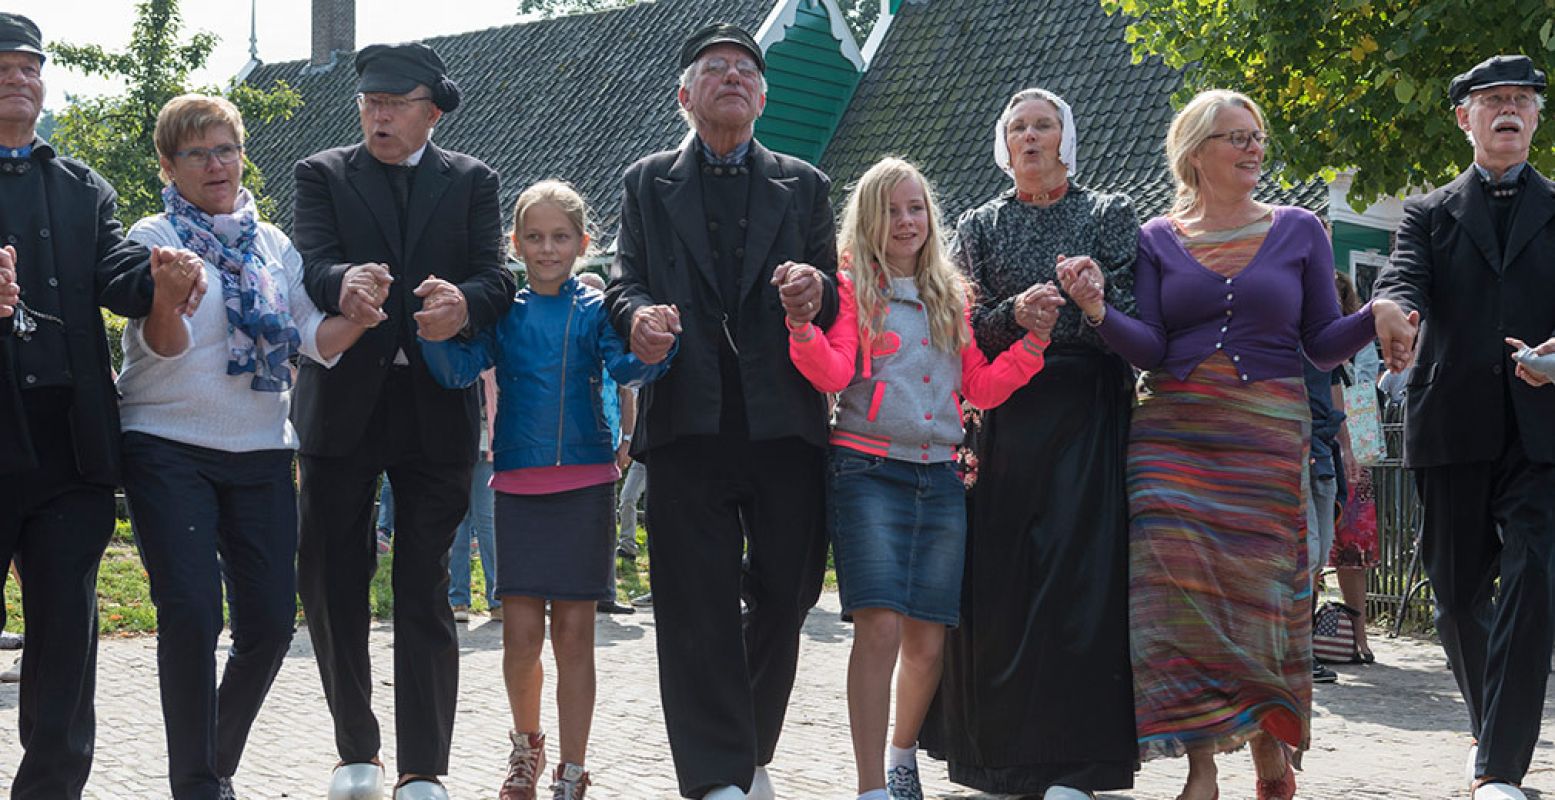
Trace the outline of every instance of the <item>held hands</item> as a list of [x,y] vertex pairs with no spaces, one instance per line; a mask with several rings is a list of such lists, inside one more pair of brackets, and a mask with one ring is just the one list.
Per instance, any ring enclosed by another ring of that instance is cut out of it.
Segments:
[[189,250],[161,247],[153,247],[151,255],[150,270],[154,286],[153,304],[165,308],[171,308],[180,315],[189,317],[194,314],[207,288],[203,259]]
[[1034,285],[1015,297],[1014,314],[1016,323],[1041,339],[1050,341],[1052,330],[1058,318],[1058,308],[1067,304],[1051,281]]
[[1099,265],[1088,256],[1067,257],[1063,255],[1058,255],[1057,273],[1064,292],[1071,298],[1087,317],[1093,321],[1101,319],[1105,311],[1105,278]]
[[652,305],[638,308],[632,318],[630,337],[630,351],[642,362],[649,365],[661,363],[668,355],[677,335],[681,332],[680,315],[677,307],[673,305]]
[[417,335],[428,341],[442,341],[452,338],[464,328],[468,320],[468,308],[463,293],[457,286],[434,275],[429,277],[414,290],[414,295],[423,299],[422,310],[413,315],[418,327]]
[[20,301],[20,288],[16,281],[15,259],[16,255],[13,246],[8,245],[0,249],[0,318],[11,317]]
[[1419,327],[1419,311],[1411,311],[1406,315],[1397,302],[1384,298],[1373,300],[1372,311],[1377,338],[1382,348],[1382,354],[1388,370],[1395,373],[1400,373],[1412,364],[1415,356],[1415,345]]
[[791,326],[798,327],[811,322],[821,310],[823,282],[820,271],[809,265],[788,261],[775,267],[770,283],[778,287],[781,301]]
[[[1536,387],[1545,385],[1552,382],[1550,378],[1538,372],[1529,369],[1522,364],[1518,362],[1514,374],[1530,385]],[[1555,351],[1555,336],[1533,348],[1534,355],[1544,355]],[[1505,342],[1515,351],[1519,351],[1528,346],[1522,341],[1512,337],[1506,337]]]
[[366,263],[353,266],[347,270],[342,281],[338,303],[342,316],[353,323],[370,329],[388,318],[382,309],[394,279],[386,265],[379,263]]

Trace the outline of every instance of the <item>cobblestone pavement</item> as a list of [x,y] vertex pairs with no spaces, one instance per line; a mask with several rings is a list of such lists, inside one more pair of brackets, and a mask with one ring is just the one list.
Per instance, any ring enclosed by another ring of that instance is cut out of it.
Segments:
[[[1379,664],[1340,668],[1341,682],[1316,689],[1313,728],[1314,745],[1298,778],[1300,798],[1467,798],[1461,778],[1467,745],[1466,716],[1438,646],[1422,640],[1388,640],[1379,634],[1372,638]],[[590,760],[594,798],[671,798],[676,791],[658,699],[652,613],[598,618],[599,691]],[[838,595],[828,592],[806,626],[799,674],[784,736],[771,771],[780,798],[852,798],[853,780],[844,691],[850,629],[838,620]],[[98,695],[98,753],[86,797],[107,799],[166,797],[165,750],[155,674],[154,638],[103,640]],[[330,724],[306,632],[301,629],[256,726],[235,783],[244,798],[323,798],[335,756]],[[462,633],[461,695],[448,788],[457,800],[493,799],[505,765],[508,711],[500,675],[500,627],[479,616]],[[1187,771],[1184,760],[1145,764],[1132,791],[1105,794],[1107,800],[1171,800]],[[1555,797],[1555,698],[1548,699],[1533,772],[1528,777],[1529,797]],[[0,791],[8,790],[18,757],[16,685],[0,685]],[[379,625],[371,638],[379,684],[374,701],[382,721],[392,721],[391,626]],[[1253,780],[1249,757],[1242,752],[1220,758],[1222,796],[1229,800],[1251,797]],[[949,784],[943,763],[922,761],[928,797],[970,800],[989,797]],[[385,724],[385,760],[393,770],[393,728]],[[546,700],[545,725],[554,732],[554,704]]]

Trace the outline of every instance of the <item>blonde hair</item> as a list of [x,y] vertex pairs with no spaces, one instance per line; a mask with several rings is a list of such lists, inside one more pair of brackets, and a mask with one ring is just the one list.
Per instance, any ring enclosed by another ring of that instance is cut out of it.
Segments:
[[1179,214],[1196,208],[1201,202],[1198,174],[1190,159],[1213,133],[1217,116],[1222,110],[1235,107],[1244,108],[1252,114],[1260,131],[1266,128],[1265,118],[1259,106],[1247,96],[1237,92],[1216,89],[1199,93],[1177,113],[1169,127],[1165,143],[1167,160],[1176,181],[1176,197],[1172,210],[1172,214]]
[[[524,215],[530,209],[538,205],[546,204],[554,206],[564,214],[573,225],[580,237],[589,236],[589,210],[586,201],[578,190],[565,180],[548,179],[537,182],[520,193],[515,203],[513,215],[513,226],[509,234],[510,241],[516,238],[522,227]],[[580,258],[587,255],[592,246],[579,254]]]
[[858,180],[848,197],[838,240],[847,273],[853,282],[861,336],[867,343],[880,335],[889,298],[889,278],[883,262],[891,231],[890,194],[903,181],[914,180],[923,188],[929,222],[924,245],[918,253],[913,278],[929,322],[930,336],[936,348],[957,354],[970,343],[964,316],[970,290],[962,274],[951,264],[943,238],[940,212],[934,190],[918,168],[905,160],[888,156],[868,169]]
[[[172,161],[183,143],[204,133],[213,126],[225,125],[231,128],[240,147],[244,144],[245,131],[241,114],[235,105],[223,97],[191,93],[178,96],[168,101],[159,112],[154,128],[153,141],[159,155],[167,161]],[[159,175],[165,183],[171,183],[171,177],[165,168],[159,168]]]

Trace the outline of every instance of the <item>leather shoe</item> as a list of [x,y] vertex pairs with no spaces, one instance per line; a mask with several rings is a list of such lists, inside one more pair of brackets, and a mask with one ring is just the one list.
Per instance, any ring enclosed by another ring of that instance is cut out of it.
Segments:
[[1516,786],[1503,782],[1482,783],[1473,790],[1472,800],[1527,800],[1527,796]]
[[434,779],[418,779],[400,783],[394,791],[393,800],[449,800],[449,796],[445,787]]
[[597,606],[598,613],[615,614],[634,614],[636,609],[629,605],[624,605],[612,600],[613,601],[598,601]]
[[383,768],[380,764],[369,762],[343,764],[334,769],[327,800],[383,800]]

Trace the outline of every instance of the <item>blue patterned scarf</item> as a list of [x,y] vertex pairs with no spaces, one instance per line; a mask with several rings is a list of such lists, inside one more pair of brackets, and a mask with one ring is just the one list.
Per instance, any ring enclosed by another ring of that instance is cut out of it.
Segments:
[[281,392],[289,388],[293,377],[288,360],[298,349],[301,340],[290,315],[286,297],[253,247],[258,231],[257,209],[250,191],[241,189],[232,214],[209,215],[185,199],[173,185],[162,190],[166,217],[173,226],[183,246],[218,268],[227,319],[229,360],[227,375],[253,374],[251,388],[256,391]]

